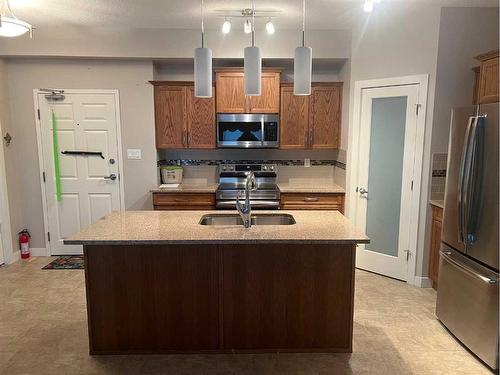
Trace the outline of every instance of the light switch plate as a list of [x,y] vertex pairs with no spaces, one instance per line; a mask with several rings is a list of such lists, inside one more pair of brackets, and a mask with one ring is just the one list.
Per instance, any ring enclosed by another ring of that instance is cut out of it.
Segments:
[[308,168],[309,167],[311,166],[310,161],[310,160],[311,159],[307,158],[305,159],[304,160],[304,167]]
[[127,159],[138,160],[142,159],[142,153],[141,149],[127,149]]

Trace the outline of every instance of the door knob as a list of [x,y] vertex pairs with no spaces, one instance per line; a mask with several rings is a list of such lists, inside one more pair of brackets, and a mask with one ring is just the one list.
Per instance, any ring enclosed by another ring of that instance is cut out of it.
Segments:
[[369,192],[364,188],[362,187],[360,188],[358,189],[360,190],[358,190],[360,194],[365,195]]
[[111,174],[108,176],[107,176],[102,177],[106,180],[111,180],[113,181],[117,179],[117,178],[116,174]]

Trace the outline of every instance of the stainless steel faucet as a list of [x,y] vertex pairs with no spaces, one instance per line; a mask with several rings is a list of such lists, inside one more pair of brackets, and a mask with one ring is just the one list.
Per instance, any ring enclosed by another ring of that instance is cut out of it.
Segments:
[[255,190],[256,186],[255,176],[252,170],[247,173],[245,184],[245,201],[244,205],[240,202],[240,198],[239,193],[236,199],[236,207],[243,221],[244,227],[247,228],[251,227],[251,210],[250,195],[250,191]]

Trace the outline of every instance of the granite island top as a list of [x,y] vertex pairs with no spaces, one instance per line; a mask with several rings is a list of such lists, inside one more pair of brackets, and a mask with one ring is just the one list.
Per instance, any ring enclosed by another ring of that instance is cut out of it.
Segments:
[[256,225],[246,229],[241,225],[212,226],[199,224],[200,219],[204,214],[221,215],[231,213],[238,214],[234,211],[136,211],[114,212],[104,217],[75,235],[64,240],[64,244],[102,245],[165,244],[190,244],[263,243],[346,244],[369,243],[369,238],[362,232],[354,227],[349,220],[338,211],[283,211],[254,211],[253,214],[291,214],[295,219],[297,224],[289,225]]

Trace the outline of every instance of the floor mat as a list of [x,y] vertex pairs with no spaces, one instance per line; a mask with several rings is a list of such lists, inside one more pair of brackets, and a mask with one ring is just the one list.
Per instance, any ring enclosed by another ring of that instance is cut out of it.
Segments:
[[84,260],[83,255],[76,255],[74,256],[60,256],[41,269],[84,269]]

